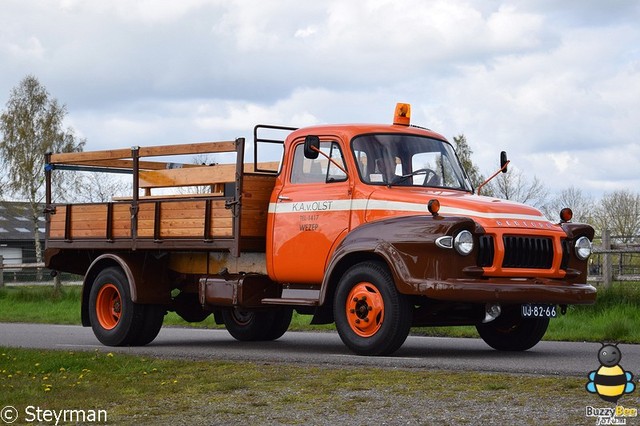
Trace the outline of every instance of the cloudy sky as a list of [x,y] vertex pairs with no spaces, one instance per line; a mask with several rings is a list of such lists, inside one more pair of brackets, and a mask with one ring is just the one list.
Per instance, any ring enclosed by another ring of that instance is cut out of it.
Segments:
[[11,89],[31,73],[68,109],[67,124],[88,141],[85,150],[251,137],[253,125],[263,123],[302,126],[319,123],[390,122],[396,101],[412,103],[412,122],[437,131],[450,139],[464,133],[473,151],[475,162],[486,175],[497,167],[499,150],[507,150],[513,165],[527,176],[537,176],[553,193],[574,185],[597,197],[620,188],[640,193],[640,1],[628,0],[467,0],[306,0],[223,0],[1,0],[0,5],[0,108],[4,109]]

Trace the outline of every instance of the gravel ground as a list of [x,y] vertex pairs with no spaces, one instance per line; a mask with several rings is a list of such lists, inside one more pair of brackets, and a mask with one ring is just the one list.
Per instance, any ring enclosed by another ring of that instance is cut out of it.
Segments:
[[[247,404],[246,400],[239,403],[233,401],[240,395],[232,395],[227,406],[215,406],[204,401],[199,408],[176,415],[171,414],[131,419],[131,424],[146,425],[166,424],[179,425],[232,425],[245,424],[270,425],[460,425],[595,425],[597,419],[585,416],[586,405],[607,406],[590,397],[547,398],[530,401],[526,395],[513,395],[508,391],[474,392],[470,395],[460,392],[456,394],[438,395],[393,394],[367,390],[359,391],[339,392],[330,404],[314,402],[313,395],[309,395],[309,403],[305,407],[299,404],[274,406],[264,405],[258,401]],[[636,419],[628,419],[627,424],[635,424]],[[253,406],[250,411],[246,406]]]

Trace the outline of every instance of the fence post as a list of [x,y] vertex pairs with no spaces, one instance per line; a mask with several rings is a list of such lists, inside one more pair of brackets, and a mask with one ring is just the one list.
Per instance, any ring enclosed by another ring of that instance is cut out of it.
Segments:
[[62,284],[59,272],[58,274],[57,272],[53,278],[54,284],[54,290],[56,293],[60,292],[62,288]]
[[4,258],[1,254],[0,257],[0,288],[4,288]]
[[[612,282],[612,253],[606,251],[603,255],[603,263],[602,268],[603,284],[605,289],[610,289]],[[610,231],[608,230],[603,230],[602,235],[602,246],[604,250],[611,250]]]

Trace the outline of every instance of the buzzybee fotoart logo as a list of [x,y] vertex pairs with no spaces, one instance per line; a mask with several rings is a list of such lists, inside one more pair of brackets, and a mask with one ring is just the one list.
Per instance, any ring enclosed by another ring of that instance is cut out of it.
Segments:
[[622,396],[633,393],[636,387],[633,381],[633,374],[625,370],[620,364],[622,354],[617,344],[602,343],[598,353],[599,368],[588,373],[588,381],[585,385],[587,392],[598,395],[604,401],[614,404],[614,406],[599,407],[587,406],[585,416],[596,418],[596,425],[610,424],[619,425],[626,425],[627,418],[638,416],[638,408],[629,408],[617,403]]
[[597,370],[591,371],[588,375],[589,380],[586,385],[586,390],[590,393],[595,393],[603,400],[609,402],[616,403],[622,395],[632,393],[635,389],[635,385],[633,382],[633,374],[624,370],[620,364],[622,353],[616,344],[603,344],[598,353],[598,359],[601,365]]

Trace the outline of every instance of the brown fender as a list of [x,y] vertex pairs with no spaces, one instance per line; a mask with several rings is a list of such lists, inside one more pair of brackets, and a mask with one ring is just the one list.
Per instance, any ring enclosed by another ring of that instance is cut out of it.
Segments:
[[463,217],[447,217],[423,215],[415,216],[397,217],[364,224],[351,231],[335,250],[328,265],[321,289],[320,298],[320,306],[331,295],[341,276],[351,266],[362,261],[376,259],[384,261],[390,269],[399,292],[406,294],[419,294],[419,284],[427,277],[434,279],[442,279],[458,275],[463,268],[476,265],[474,254],[464,257],[460,256],[452,250],[443,249],[436,246],[436,239],[442,236],[454,234],[463,229],[467,229],[474,233],[483,232],[472,219]]
[[106,268],[116,266],[121,268],[127,277],[132,301],[141,304],[171,304],[170,284],[166,270],[166,263],[152,255],[131,253],[106,253],[97,257],[90,265],[85,275],[83,282],[81,316],[83,326],[90,326],[89,313],[89,296],[92,284],[99,273]]

